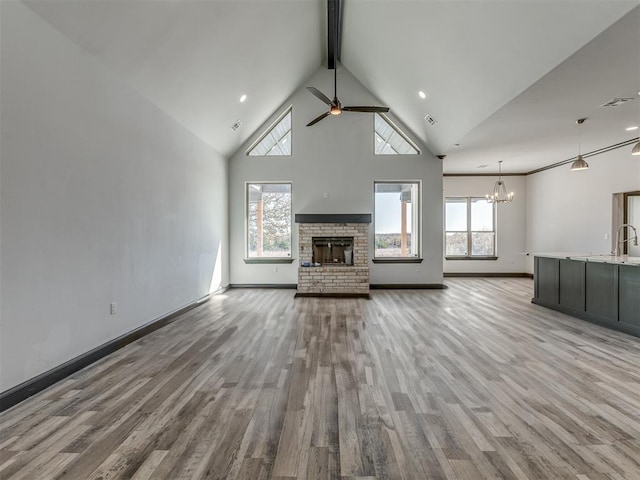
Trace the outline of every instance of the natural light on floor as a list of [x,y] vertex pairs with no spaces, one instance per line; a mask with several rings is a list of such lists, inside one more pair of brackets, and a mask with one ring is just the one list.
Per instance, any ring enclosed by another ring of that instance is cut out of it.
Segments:
[[221,241],[219,241],[217,248],[216,258],[213,267],[212,276],[210,285],[209,290],[209,294],[211,294],[222,288],[222,248]]

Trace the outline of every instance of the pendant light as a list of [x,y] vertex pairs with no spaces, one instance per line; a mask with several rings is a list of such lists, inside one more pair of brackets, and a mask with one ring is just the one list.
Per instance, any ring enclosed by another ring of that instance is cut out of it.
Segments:
[[501,167],[502,161],[499,161],[499,176],[497,181],[495,182],[492,194],[486,194],[485,196],[488,203],[508,203],[512,201],[514,197],[514,192],[507,193],[506,186],[504,182],[501,178]]
[[581,154],[581,126],[587,118],[582,118],[575,121],[578,126],[578,155],[575,161],[572,163],[571,168],[572,171],[585,170],[589,168],[588,164],[583,158]]

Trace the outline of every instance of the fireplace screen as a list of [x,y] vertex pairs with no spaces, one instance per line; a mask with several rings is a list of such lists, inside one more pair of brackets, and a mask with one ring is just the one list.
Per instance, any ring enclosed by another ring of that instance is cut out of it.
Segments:
[[334,265],[353,265],[353,237],[312,237],[313,251],[313,262],[325,265],[333,264]]

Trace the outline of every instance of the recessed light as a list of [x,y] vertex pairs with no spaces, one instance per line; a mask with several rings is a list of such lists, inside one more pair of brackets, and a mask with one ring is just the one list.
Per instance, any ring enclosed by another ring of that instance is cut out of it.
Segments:
[[459,143],[455,143],[453,146],[456,148],[460,147],[461,145]]
[[239,99],[241,103],[245,102],[247,98],[247,96],[248,95],[244,94],[239,98],[241,99]]
[[624,129],[627,131],[631,131],[636,130],[640,127],[638,126],[631,126]]
[[423,91],[419,91],[418,94],[420,98],[425,99],[426,99],[426,95],[427,96],[425,92]]

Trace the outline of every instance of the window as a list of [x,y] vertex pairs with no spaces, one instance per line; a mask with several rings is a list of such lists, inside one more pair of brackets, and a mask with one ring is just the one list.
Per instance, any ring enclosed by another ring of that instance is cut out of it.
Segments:
[[291,183],[247,183],[247,259],[268,259],[291,258]]
[[488,203],[486,198],[476,197],[451,197],[445,199],[445,257],[475,258],[495,258],[495,204]]
[[393,155],[420,154],[419,149],[415,145],[388,117],[383,114],[376,113],[374,116],[374,151],[376,155]]
[[375,182],[374,187],[375,204],[374,208],[375,242],[374,258],[415,259],[419,257],[419,182]]
[[258,139],[247,151],[247,155],[252,156],[291,156],[291,116],[292,108],[289,107]]

